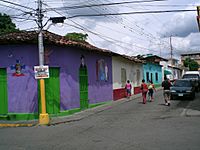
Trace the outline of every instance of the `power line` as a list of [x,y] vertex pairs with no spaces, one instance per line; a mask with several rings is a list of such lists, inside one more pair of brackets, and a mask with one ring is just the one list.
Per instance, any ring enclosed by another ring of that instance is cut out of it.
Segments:
[[23,10],[15,7],[9,6],[2,4],[0,4],[0,6],[4,6],[8,8],[14,9],[24,12],[25,14],[29,14],[29,12]]
[[145,0],[141,1],[130,1],[122,2],[112,3],[98,4],[86,5],[76,6],[62,7],[58,7],[54,9],[76,9],[80,8],[93,7],[101,6],[116,5],[128,4],[135,3],[143,3],[152,2],[167,1],[165,0]]
[[[122,47],[122,46],[115,43],[113,41],[117,42],[126,44],[137,47],[138,48],[145,50],[148,50],[157,52],[157,51],[150,49],[140,46],[136,45],[137,44],[126,43],[119,40],[114,39],[110,37],[104,35],[100,35],[99,33],[91,31],[82,26],[75,22],[71,20],[74,24],[78,25],[79,27],[72,25],[70,25],[80,29],[84,31],[85,30],[103,39],[110,42],[114,43],[114,44],[119,46]],[[106,38],[110,39],[110,40],[104,39]],[[126,49],[130,49],[129,48],[126,47]],[[132,49],[129,50],[133,51],[132,50]],[[112,41],[110,41],[111,39]]]
[[187,10],[169,10],[159,11],[161,10],[157,11],[144,11],[138,12],[140,11],[136,12],[131,12],[117,13],[113,13],[97,14],[89,14],[83,15],[85,14],[81,15],[76,15],[69,17],[66,18],[68,19],[80,17],[92,17],[97,16],[95,17],[102,16],[110,16],[119,15],[123,15],[138,14],[148,14],[159,13],[163,13],[178,12],[186,12],[197,11],[193,9],[189,9]]
[[[53,8],[48,8],[50,9],[61,15],[63,15],[57,11]],[[140,47],[139,47],[135,45],[131,44],[134,46],[138,47],[139,48],[146,49],[148,48]],[[150,39],[150,35],[147,34],[147,35]],[[45,5],[49,7],[46,3]],[[130,45],[130,43],[125,43],[128,44]],[[150,50],[153,51],[155,50]],[[108,38],[107,36],[106,38]],[[117,42],[119,42],[118,40]],[[96,11],[96,10],[95,9],[95,11]],[[98,36],[99,36],[99,35],[98,34]],[[105,41],[105,38],[104,39]],[[113,39],[112,38],[112,40],[113,40]],[[120,42],[121,42],[121,41],[120,40]]]
[[11,4],[17,6],[22,7],[27,9],[34,10],[34,11],[36,10],[30,7],[25,6],[15,3],[4,0],[0,0],[3,2]]

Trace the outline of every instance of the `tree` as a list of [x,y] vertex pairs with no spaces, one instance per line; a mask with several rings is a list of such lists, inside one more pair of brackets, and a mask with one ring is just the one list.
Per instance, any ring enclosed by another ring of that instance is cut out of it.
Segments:
[[1,14],[0,12],[0,35],[6,33],[18,31],[20,30],[16,29],[16,25],[13,23],[10,17],[11,16],[9,16],[5,14]]
[[65,39],[66,38],[70,40],[79,41],[86,41],[88,34],[78,33],[72,32],[74,33],[69,33],[65,35]]
[[190,59],[189,57],[184,60],[184,65],[185,67],[189,67],[189,70],[192,71],[197,71],[199,67],[199,65],[196,61],[191,59],[191,57]]

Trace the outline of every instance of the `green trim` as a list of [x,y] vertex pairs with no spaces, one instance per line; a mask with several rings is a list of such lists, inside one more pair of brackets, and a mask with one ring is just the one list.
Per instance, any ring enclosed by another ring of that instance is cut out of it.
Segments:
[[112,102],[110,101],[106,102],[104,102],[92,104],[89,104],[89,108],[90,108],[99,107],[97,106],[108,104]]
[[38,114],[37,113],[33,114],[35,113],[32,114],[18,113],[19,114],[15,113],[10,113],[6,115],[1,115],[0,118],[0,120],[14,120],[12,121],[21,120],[31,120],[38,119]]
[[[24,120],[34,120],[39,118],[39,117],[38,113],[32,113],[28,114],[24,113],[10,113],[6,115],[0,115],[0,120],[9,120],[13,121]],[[65,110],[67,111],[62,111],[56,114],[49,114],[51,118],[52,117],[66,116],[74,114],[78,112],[80,112],[83,110],[79,108],[74,108],[76,109]],[[108,101],[106,102],[97,103],[93,104],[89,104],[89,109],[92,108],[107,104],[111,103],[113,101]]]

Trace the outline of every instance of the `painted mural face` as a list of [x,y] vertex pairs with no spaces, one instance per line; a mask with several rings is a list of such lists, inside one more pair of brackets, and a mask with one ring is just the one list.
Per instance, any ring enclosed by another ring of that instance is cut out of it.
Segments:
[[25,65],[22,65],[20,62],[20,60],[16,60],[16,64],[12,66],[11,65],[11,70],[15,70],[15,73],[13,73],[13,76],[18,76],[16,77],[23,76],[25,75],[22,73],[22,69],[25,69]]

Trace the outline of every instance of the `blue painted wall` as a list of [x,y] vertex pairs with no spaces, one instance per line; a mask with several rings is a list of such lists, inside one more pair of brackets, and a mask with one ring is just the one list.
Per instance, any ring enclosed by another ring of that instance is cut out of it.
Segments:
[[[146,82],[148,81],[147,73],[149,73],[149,80],[150,80],[152,80],[154,84],[161,84],[162,82],[162,66],[158,64],[148,63],[147,63],[143,65],[143,69],[144,73],[143,76]],[[157,77],[156,79],[156,75],[157,73]],[[151,79],[151,75],[152,75],[152,79]]]

